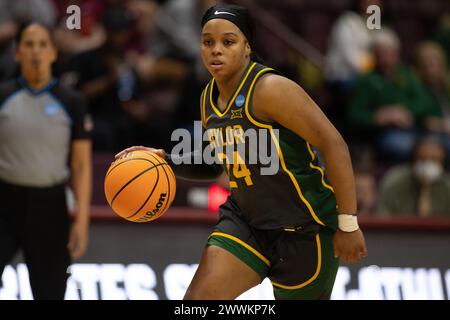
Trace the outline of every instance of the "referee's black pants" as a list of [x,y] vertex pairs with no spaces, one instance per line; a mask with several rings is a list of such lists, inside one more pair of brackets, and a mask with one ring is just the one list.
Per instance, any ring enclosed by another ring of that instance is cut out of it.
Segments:
[[0,181],[0,276],[3,272],[4,268],[14,257],[18,250],[22,250],[29,273],[30,283],[34,299],[39,300],[60,300],[64,299],[68,275],[67,270],[71,262],[67,246],[70,222],[69,221],[64,185],[42,188],[16,186]]

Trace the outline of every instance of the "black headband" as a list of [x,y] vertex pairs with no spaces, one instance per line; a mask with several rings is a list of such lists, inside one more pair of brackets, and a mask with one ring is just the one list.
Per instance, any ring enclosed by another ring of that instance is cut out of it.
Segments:
[[217,5],[210,8],[206,11],[202,19],[201,24],[202,29],[205,24],[209,21],[213,19],[224,19],[229,21],[236,25],[241,31],[244,35],[252,48],[253,46],[253,25],[248,11],[246,8],[235,5],[229,5],[224,4],[220,5]]

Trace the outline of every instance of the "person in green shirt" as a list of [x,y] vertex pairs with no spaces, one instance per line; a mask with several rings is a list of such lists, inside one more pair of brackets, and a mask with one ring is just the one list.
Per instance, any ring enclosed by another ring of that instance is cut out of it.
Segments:
[[418,46],[417,55],[417,66],[418,74],[424,85],[427,102],[427,109],[423,121],[423,125],[428,132],[434,134],[440,138],[444,144],[448,153],[450,153],[450,82],[448,68],[443,48],[436,42],[427,41],[422,43]]
[[384,27],[374,35],[374,50],[376,62],[376,67],[373,71],[358,78],[351,96],[347,114],[350,127],[354,132],[353,136],[358,138],[364,143],[375,144],[377,155],[387,160],[398,161],[406,161],[413,147],[419,132],[419,128],[426,106],[424,88],[412,69],[402,64],[400,56],[400,41],[393,31]]

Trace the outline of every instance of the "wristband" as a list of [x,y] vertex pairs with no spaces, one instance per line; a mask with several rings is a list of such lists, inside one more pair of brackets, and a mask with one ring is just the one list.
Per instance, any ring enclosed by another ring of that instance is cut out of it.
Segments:
[[351,232],[355,231],[359,229],[359,227],[356,215],[346,214],[339,214],[338,217],[338,226],[341,231],[347,232]]

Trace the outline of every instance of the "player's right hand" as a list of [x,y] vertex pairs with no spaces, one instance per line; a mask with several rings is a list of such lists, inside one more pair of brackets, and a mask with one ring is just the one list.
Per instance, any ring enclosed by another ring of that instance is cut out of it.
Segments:
[[365,242],[364,236],[360,229],[352,232],[345,232],[338,229],[335,234],[333,239],[334,247],[334,256],[339,259],[346,263],[354,263],[359,261],[368,255],[368,253]]
[[148,152],[153,153],[161,157],[161,158],[165,158],[166,152],[162,149],[158,149],[149,147],[139,146],[134,146],[125,149],[121,151],[115,155],[115,158],[118,159],[122,157],[128,153],[135,151],[144,151]]

